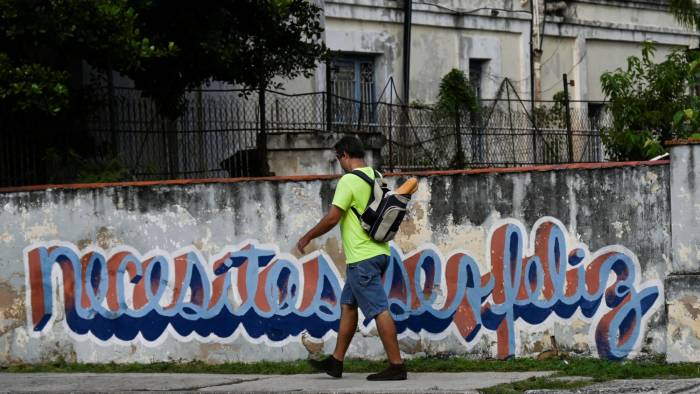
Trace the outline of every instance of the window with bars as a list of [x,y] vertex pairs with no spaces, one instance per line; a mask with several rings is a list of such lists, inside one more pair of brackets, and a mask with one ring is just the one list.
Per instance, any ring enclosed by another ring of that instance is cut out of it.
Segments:
[[477,99],[482,99],[482,82],[484,69],[486,64],[488,60],[480,59],[469,59],[469,82],[474,91]]
[[374,59],[362,57],[363,58],[344,57],[332,60],[331,77],[331,91],[334,96],[334,115],[336,122],[350,123],[367,122],[371,121],[373,115],[374,95]]

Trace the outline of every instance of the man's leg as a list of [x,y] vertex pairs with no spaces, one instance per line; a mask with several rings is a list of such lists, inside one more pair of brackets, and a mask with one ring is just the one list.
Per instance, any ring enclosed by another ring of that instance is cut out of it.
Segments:
[[338,378],[342,377],[343,365],[343,361],[348,348],[357,327],[358,317],[357,306],[357,302],[350,286],[346,283],[341,294],[341,314],[336,345],[333,355],[329,356],[322,360],[309,360],[310,365],[316,370],[325,372],[329,375]]
[[389,367],[380,372],[367,376],[367,379],[371,381],[398,380],[407,380],[407,372],[406,367],[401,358],[396,331],[395,324],[388,310],[384,310],[375,317],[375,320],[380,338],[386,351],[389,362]]
[[357,328],[358,320],[358,313],[356,305],[343,304],[341,307],[341,315],[339,329],[335,349],[333,353],[334,358],[339,361],[343,361],[348,348]]
[[357,304],[362,310],[366,317],[374,317],[378,332],[386,352],[390,364],[388,368],[381,372],[367,376],[367,380],[403,380],[407,379],[406,366],[402,363],[394,321],[388,310],[389,306],[387,296],[381,278],[388,264],[388,257],[383,255],[348,266],[348,279],[346,283],[350,285]]
[[388,359],[391,364],[400,364],[402,363],[395,325],[390,313],[386,310],[376,316],[375,320],[379,335],[387,355]]

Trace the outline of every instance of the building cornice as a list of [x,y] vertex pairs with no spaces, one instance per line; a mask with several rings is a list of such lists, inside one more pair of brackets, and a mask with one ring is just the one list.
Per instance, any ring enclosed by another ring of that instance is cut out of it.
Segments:
[[663,11],[667,11],[669,6],[669,0],[573,0],[572,3],[586,3],[590,4],[603,5],[627,8],[644,9]]
[[[660,11],[667,11],[669,6],[669,0],[569,0],[566,2],[573,4],[580,3],[611,6],[624,8],[645,9]],[[393,0],[326,0],[325,4],[338,4],[375,7],[382,8],[394,8],[398,10],[402,9],[401,1]],[[416,7],[429,4],[430,0],[426,0],[424,5],[419,1],[413,0],[414,10]]]
[[[695,39],[700,36],[697,31],[682,30],[656,26],[644,26],[548,16],[546,17],[545,36],[560,37],[580,37],[605,40],[639,41],[651,40],[670,45],[688,45],[688,40]],[[520,34],[528,31],[530,22],[529,15],[518,13],[494,16],[486,14],[478,14],[458,15],[423,4],[414,4],[413,17],[413,24],[417,26],[428,26],[444,28],[479,30]],[[403,23],[403,13],[400,7],[385,7],[387,1],[377,0],[365,0],[352,3],[337,1],[326,1],[326,18],[333,19],[398,24]],[[611,2],[615,0],[577,0],[581,2]]]
[[[582,34],[574,29],[584,29],[590,32],[597,30],[601,32],[608,31],[623,33],[631,33],[638,37],[640,34],[657,35],[664,35],[688,39],[700,37],[700,32],[694,31],[676,29],[654,26],[646,26],[642,28],[637,25],[575,19],[576,18],[565,18],[548,16],[546,19],[545,32],[545,36],[554,36],[577,37]],[[590,39],[595,37],[586,37]],[[637,41],[638,39],[632,39]]]

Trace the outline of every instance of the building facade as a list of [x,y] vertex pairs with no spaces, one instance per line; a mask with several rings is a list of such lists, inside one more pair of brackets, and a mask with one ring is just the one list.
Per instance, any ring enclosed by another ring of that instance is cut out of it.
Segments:
[[[628,56],[639,55],[642,41],[653,41],[657,46],[656,59],[661,60],[674,49],[698,46],[698,33],[677,23],[668,9],[668,0],[573,0],[565,1],[523,0],[413,0],[411,4],[409,102],[435,102],[441,78],[454,67],[467,73],[481,98],[490,99],[497,95],[500,85],[506,77],[512,82],[522,99],[551,100],[555,94],[563,89],[562,75],[566,73],[570,82],[570,97],[575,100],[601,100],[605,98],[600,86],[600,77],[604,72],[625,67]],[[318,2],[324,9],[325,41],[336,56],[332,66],[332,81],[336,94],[363,101],[377,101],[385,98],[389,81],[393,79],[399,95],[403,94],[405,50],[404,45],[405,3],[400,0],[328,0]],[[287,82],[287,90],[297,92],[326,91],[325,68],[320,66],[314,78]],[[530,82],[531,68],[534,80]]]
[[[283,92],[268,92],[262,112],[255,91],[244,99],[228,85],[213,83],[208,90],[188,93],[186,111],[177,121],[159,117],[152,102],[132,90],[118,91],[111,111],[103,110],[89,126],[100,143],[114,142],[121,161],[129,164],[138,179],[261,176],[266,159],[273,173],[281,175],[338,171],[328,141],[322,139],[302,148],[293,144],[304,139],[301,134],[318,137],[319,132],[370,132],[382,136],[387,143],[380,150],[381,166],[390,170],[438,169],[605,161],[605,156],[599,133],[605,117],[600,77],[604,72],[626,67],[628,57],[640,54],[643,41],[656,43],[656,61],[662,61],[672,50],[698,47],[699,33],[677,23],[668,8],[668,0],[578,0],[560,1],[538,0],[410,0],[410,24],[405,0],[314,0],[323,10],[324,39],[334,58],[329,64],[319,64],[312,77],[283,81]],[[430,104],[436,102],[441,80],[452,68],[464,71],[481,99],[511,99],[479,121],[437,122],[424,110],[412,108],[410,125],[405,124],[401,108],[376,102],[397,104],[401,102]],[[567,75],[569,95],[573,102],[567,110],[569,125],[565,125],[562,109],[545,103],[530,107],[528,100],[547,101],[563,90],[563,74]],[[548,111],[555,118],[547,124],[531,115],[532,109]],[[404,89],[405,69],[408,64],[410,88],[407,101]],[[133,86],[131,81],[115,76],[114,86]],[[405,46],[407,26],[410,33],[410,50]],[[329,101],[327,90],[341,98]],[[507,94],[500,90],[509,81]],[[278,134],[265,140],[260,136]],[[312,163],[306,157],[319,159]]]

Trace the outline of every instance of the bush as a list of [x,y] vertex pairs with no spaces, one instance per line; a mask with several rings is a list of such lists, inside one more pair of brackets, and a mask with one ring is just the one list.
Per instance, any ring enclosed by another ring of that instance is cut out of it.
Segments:
[[663,152],[662,142],[673,138],[686,136],[693,127],[694,119],[683,119],[683,115],[676,115],[690,108],[699,108],[697,99],[688,93],[689,87],[696,79],[693,67],[692,55],[683,51],[674,51],[661,63],[653,63],[655,47],[648,42],[643,44],[642,57],[633,56],[628,59],[627,70],[618,69],[601,75],[601,80],[603,91],[609,100],[609,109],[613,117],[613,126],[603,130],[603,140],[608,156],[614,160],[642,160],[649,159]]
[[44,161],[50,175],[49,180],[50,183],[90,183],[113,182],[124,181],[129,179],[130,171],[115,157],[109,156],[102,158],[84,158],[71,149],[64,153],[60,152],[57,148],[48,148],[44,157]]
[[457,69],[452,69],[441,80],[435,114],[440,119],[449,119],[455,126],[455,131],[459,125],[459,133],[454,132],[455,146],[455,152],[449,163],[450,168],[465,168],[467,160],[464,151],[461,135],[461,128],[468,125],[460,123],[466,119],[473,124],[477,122],[480,110],[480,104],[473,89],[469,83],[465,73]]

